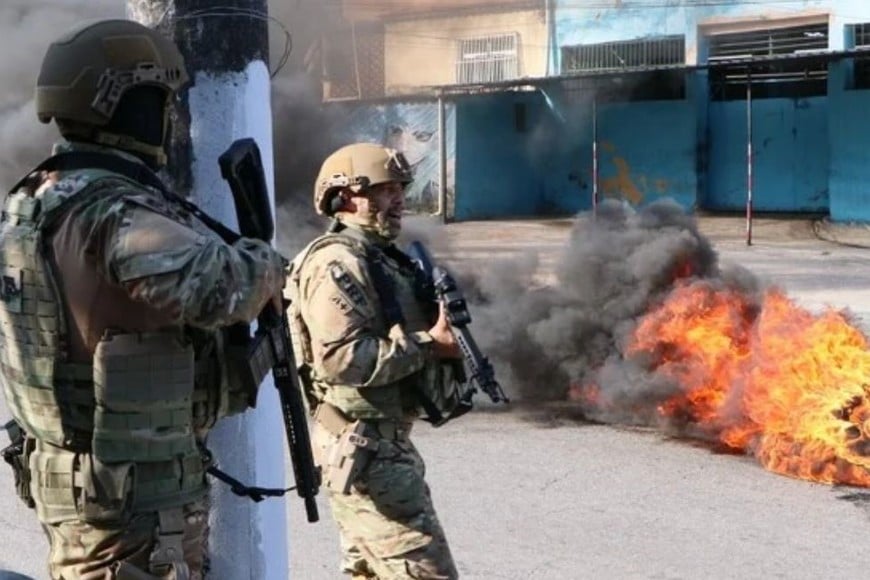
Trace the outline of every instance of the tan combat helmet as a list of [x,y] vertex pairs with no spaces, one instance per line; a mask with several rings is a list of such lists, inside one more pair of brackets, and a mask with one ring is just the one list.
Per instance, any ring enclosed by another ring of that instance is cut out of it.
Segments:
[[332,201],[338,192],[346,188],[358,192],[377,184],[393,182],[408,184],[413,180],[410,166],[402,153],[375,143],[357,143],[340,148],[328,157],[322,165],[315,184],[314,195],[314,205],[318,214],[332,216],[336,210],[332,205]]
[[[36,112],[40,121],[47,123],[53,119],[76,127],[88,128],[99,143],[118,144],[119,136],[103,135],[92,129],[105,126],[110,121],[121,98],[129,90],[139,86],[155,86],[167,91],[167,99],[187,83],[188,79],[181,53],[173,42],[158,32],[134,21],[115,19],[88,23],[63,36],[50,45],[43,60],[36,86]],[[132,143],[120,137],[126,148],[150,154],[157,154],[156,148],[143,143]]]

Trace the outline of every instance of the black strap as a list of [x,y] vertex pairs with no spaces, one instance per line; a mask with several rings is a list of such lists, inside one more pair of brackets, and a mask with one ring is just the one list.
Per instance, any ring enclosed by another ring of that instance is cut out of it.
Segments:
[[378,249],[373,246],[368,246],[367,251],[366,260],[371,278],[383,308],[385,319],[389,328],[396,324],[403,325],[406,321],[399,302],[396,297],[395,284],[386,272],[383,265],[383,254]]
[[360,231],[344,227],[339,230],[340,234],[346,236],[362,243],[365,249],[365,258],[369,273],[384,312],[385,321],[388,328],[396,324],[405,324],[405,319],[401,307],[396,297],[395,284],[386,272],[383,265],[384,255],[380,248],[368,241]]
[[230,486],[231,492],[241,497],[247,497],[251,499],[255,502],[260,502],[269,497],[279,497],[283,496],[288,492],[296,489],[296,485],[285,489],[279,488],[266,488],[254,486],[248,486],[219,469],[215,466],[209,466],[206,471],[211,476]]
[[42,171],[72,171],[86,169],[102,169],[113,172],[158,190],[167,198],[177,203],[194,216],[228,243],[233,243],[239,239],[240,235],[206,213],[193,203],[166,187],[158,175],[142,163],[126,159],[117,155],[94,151],[70,151],[57,154],[49,158],[31,171],[12,188],[13,192],[21,188],[34,173]]

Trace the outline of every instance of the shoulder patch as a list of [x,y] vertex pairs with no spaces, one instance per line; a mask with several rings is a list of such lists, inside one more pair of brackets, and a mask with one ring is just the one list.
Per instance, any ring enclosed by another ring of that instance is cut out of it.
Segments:
[[330,275],[342,292],[356,305],[363,308],[368,305],[368,301],[364,293],[351,277],[340,262],[335,261],[329,264],[328,269]]

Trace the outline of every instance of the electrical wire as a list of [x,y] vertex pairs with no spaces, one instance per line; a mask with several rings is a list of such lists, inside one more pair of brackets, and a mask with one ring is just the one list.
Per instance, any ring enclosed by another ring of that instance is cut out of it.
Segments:
[[[284,37],[283,48],[277,64],[270,72],[270,78],[274,79],[287,63],[292,49],[292,37],[289,30],[283,22],[265,12],[251,9],[228,7],[220,7],[194,10],[177,17],[174,21],[180,21],[204,18],[220,18],[243,17],[277,25],[281,30]],[[161,16],[154,28],[160,27],[170,11],[168,7]]]
[[[689,8],[715,6],[754,5],[771,5],[794,4],[796,0],[651,0],[647,1],[639,0],[557,0],[555,9],[615,9],[626,10],[656,8]],[[433,11],[450,10],[443,6],[449,2],[414,2],[404,3],[400,1],[380,0],[327,0],[325,4],[342,5],[350,9],[361,8],[376,10],[386,10],[419,7]],[[525,1],[519,1],[459,3],[454,9],[474,8],[478,9],[526,7],[544,4],[542,0],[537,2]]]

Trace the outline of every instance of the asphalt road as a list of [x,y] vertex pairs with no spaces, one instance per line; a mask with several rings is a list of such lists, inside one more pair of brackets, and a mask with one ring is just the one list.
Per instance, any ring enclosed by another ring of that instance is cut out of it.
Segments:
[[[484,408],[440,430],[420,424],[414,437],[426,461],[434,500],[463,579],[768,579],[865,578],[870,576],[870,490],[814,484],[768,473],[749,457],[721,454],[693,441],[671,439],[655,431],[590,424],[573,420],[564,407],[530,411],[518,407],[507,413]],[[868,250],[818,241],[806,222],[762,220],[756,221],[754,246],[746,247],[740,219],[701,219],[701,229],[711,237],[723,261],[734,261],[779,284],[806,305],[815,308],[828,303],[870,314]],[[568,232],[565,221],[522,221],[459,224],[448,226],[456,250],[467,260],[487,260],[494,245],[509,253],[532,245],[543,253],[541,280],[547,280],[551,254],[559,249]],[[45,541],[33,517],[13,496],[10,471],[0,464],[0,523],[5,534],[0,545],[0,568],[45,579]],[[323,520],[315,525],[306,523],[301,501],[289,501],[291,578],[306,580],[338,580],[338,539],[325,502],[320,498]],[[0,419],[9,415],[0,402]]]

